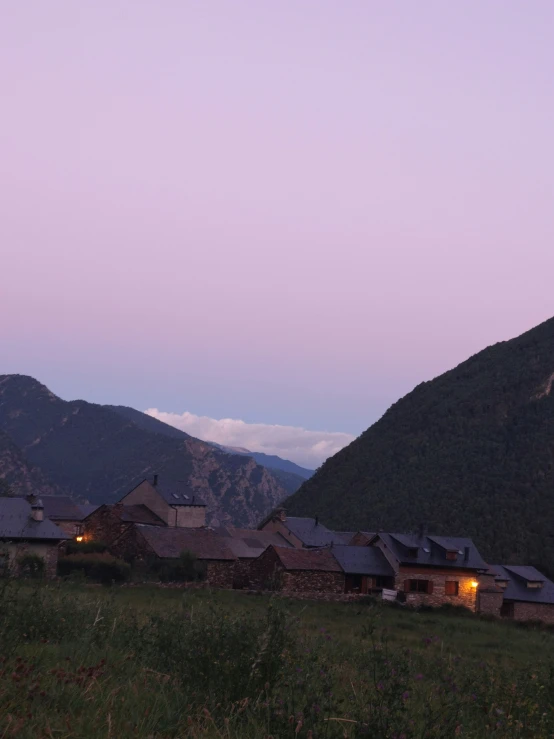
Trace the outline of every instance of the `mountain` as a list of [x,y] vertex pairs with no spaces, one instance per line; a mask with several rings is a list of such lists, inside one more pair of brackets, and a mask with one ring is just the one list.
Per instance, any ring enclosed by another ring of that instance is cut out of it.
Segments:
[[488,561],[534,564],[554,573],[554,328],[553,318],[517,338],[491,346],[432,381],[424,382],[390,408],[384,416],[347,447],[331,458],[284,504],[291,515],[318,515],[327,526],[346,529],[413,531],[423,522],[431,533],[472,536]]
[[[225,446],[212,442],[207,441],[207,443],[225,453],[251,457],[258,464],[268,469],[284,488],[288,496],[297,491],[301,484],[313,474],[313,470],[305,469],[288,460],[283,459],[277,456],[254,452],[242,448]],[[172,438],[181,439],[192,439],[193,437],[178,429],[146,414],[132,408],[124,406],[102,406],[132,421],[139,427],[151,432],[163,434]]]
[[15,495],[26,495],[32,492],[47,495],[64,494],[63,490],[54,485],[50,484],[40,470],[29,463],[25,458],[23,454],[7,434],[0,432],[0,479],[5,480]]
[[209,442],[218,448],[229,453],[250,456],[258,463],[274,471],[279,470],[283,472],[291,474],[306,480],[314,474],[315,470],[304,468],[289,460],[284,459],[278,456],[257,452],[253,452],[247,449],[236,447],[230,447],[221,445],[214,442]]
[[181,433],[173,436],[158,431],[155,418],[137,425],[136,419],[106,407],[81,400],[64,402],[33,378],[19,375],[0,375],[0,431],[6,432],[28,462],[39,468],[41,473],[49,482],[75,497],[99,503],[116,501],[138,481],[155,473],[161,473],[165,479],[181,482],[206,501],[208,520],[245,526],[253,525],[287,495],[287,490],[272,473],[248,457],[226,454],[203,442]]

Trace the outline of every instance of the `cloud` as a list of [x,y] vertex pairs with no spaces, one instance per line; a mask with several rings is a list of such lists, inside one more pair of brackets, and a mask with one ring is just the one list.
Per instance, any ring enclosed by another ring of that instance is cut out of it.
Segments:
[[354,435],[338,432],[325,432],[311,431],[300,427],[264,424],[260,423],[249,423],[236,419],[215,419],[186,412],[182,414],[160,411],[154,407],[145,411],[148,415],[177,428],[197,438],[227,446],[246,448],[251,451],[277,455],[309,468],[314,468],[355,439]]

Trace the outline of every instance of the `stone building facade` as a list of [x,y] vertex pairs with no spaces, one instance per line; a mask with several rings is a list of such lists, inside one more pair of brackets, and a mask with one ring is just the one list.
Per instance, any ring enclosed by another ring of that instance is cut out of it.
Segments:
[[250,580],[251,588],[262,590],[272,590],[288,593],[298,592],[307,593],[311,592],[337,594],[343,593],[345,588],[345,576],[340,566],[329,550],[299,550],[271,546],[250,564]]
[[448,604],[456,606],[462,606],[472,611],[476,611],[478,583],[476,574],[469,575],[463,571],[415,568],[405,566],[401,566],[395,578],[395,589],[404,594],[405,601],[408,605],[415,606],[427,605],[436,607]]
[[165,526],[164,522],[152,511],[144,505],[125,505],[119,503],[111,505],[103,505],[98,508],[82,522],[84,541],[92,541],[101,542],[111,548],[122,535],[136,523],[158,526]]
[[143,505],[147,507],[163,520],[166,525],[170,527],[200,528],[206,526],[206,504],[191,491],[178,484],[159,481],[156,474],[152,480],[143,480],[121,499],[120,503],[127,505]]

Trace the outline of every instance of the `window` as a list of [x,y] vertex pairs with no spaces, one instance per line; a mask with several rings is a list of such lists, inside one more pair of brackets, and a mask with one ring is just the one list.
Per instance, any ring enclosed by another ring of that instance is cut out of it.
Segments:
[[433,586],[432,582],[428,580],[415,579],[405,581],[405,592],[410,592],[425,593],[429,594],[432,593]]
[[451,596],[457,596],[459,593],[459,581],[445,581],[445,594]]
[[457,560],[458,552],[456,551],[447,551],[446,554],[446,559],[448,560],[455,561]]
[[410,558],[414,558],[414,559],[418,557],[418,548],[409,548],[408,551],[408,555]]

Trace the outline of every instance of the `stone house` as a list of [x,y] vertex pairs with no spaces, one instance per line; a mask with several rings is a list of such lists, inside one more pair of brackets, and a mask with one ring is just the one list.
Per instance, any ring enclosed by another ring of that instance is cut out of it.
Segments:
[[319,522],[319,518],[293,517],[287,517],[285,508],[279,508],[259,525],[259,530],[278,533],[290,544],[296,548],[316,548],[334,545],[344,545],[349,543],[350,535],[332,531]]
[[29,554],[37,555],[44,561],[45,567],[44,571],[47,577],[55,577],[57,565],[59,546],[62,542],[70,537],[51,521],[44,517],[44,507],[40,499],[35,496],[27,496],[27,498],[17,497],[0,497],[0,568],[4,573],[18,574],[19,562],[24,555]]
[[225,545],[232,551],[236,558],[233,586],[236,589],[246,589],[251,587],[250,567],[252,562],[256,559],[270,546],[289,548],[293,547],[279,533],[230,527],[220,527],[216,529],[218,535],[224,537]]
[[550,624],[554,624],[554,584],[535,568],[531,566],[493,565],[491,569],[495,575],[495,584],[502,594],[502,602],[500,613],[502,617],[514,619],[519,621],[536,620]]
[[132,563],[150,563],[154,561],[165,562],[177,561],[183,552],[191,552],[205,569],[207,583],[211,586],[217,588],[231,589],[233,586],[236,557],[226,544],[224,538],[210,529],[161,526],[136,523],[132,523],[109,548],[115,555]]
[[422,533],[418,535],[379,533],[374,536],[368,545],[380,548],[395,572],[394,588],[406,603],[413,606],[425,605],[438,606],[448,604],[463,606],[473,611],[477,611],[479,578],[487,572],[488,568],[471,539],[455,537],[429,536]]
[[134,524],[138,523],[156,526],[166,526],[165,522],[155,513],[146,506],[141,504],[130,505],[116,504],[107,504],[100,506],[83,520],[83,537],[85,541],[95,541],[105,543],[109,548],[128,529]]
[[94,505],[81,505],[76,503],[73,499],[68,496],[43,496],[42,500],[44,507],[44,517],[53,522],[66,534],[70,537],[74,537],[82,535],[83,523],[84,518],[98,507]]
[[284,593],[299,593],[340,594],[344,592],[345,586],[345,575],[341,567],[330,549],[300,549],[293,547],[276,547],[272,545],[250,564],[250,577],[251,587],[264,590],[275,590]]
[[167,526],[172,527],[200,528],[206,526],[206,504],[193,492],[180,483],[169,481],[160,482],[158,475],[154,475],[152,481],[145,479],[137,484],[132,490],[121,498],[120,502],[124,505],[144,505],[157,515]]
[[345,584],[344,593],[351,593],[366,594],[382,590],[383,588],[394,589],[395,577],[395,571],[379,547],[357,546],[333,546],[330,550],[345,574]]

